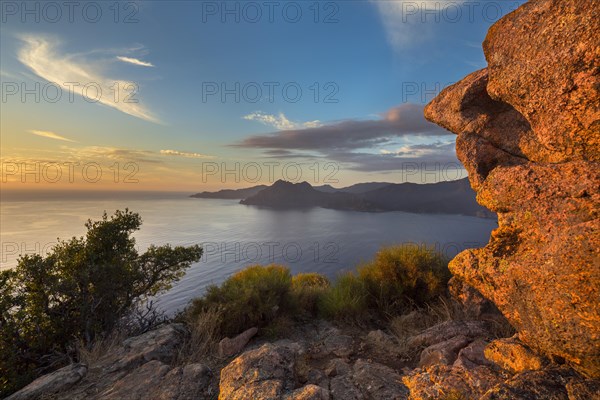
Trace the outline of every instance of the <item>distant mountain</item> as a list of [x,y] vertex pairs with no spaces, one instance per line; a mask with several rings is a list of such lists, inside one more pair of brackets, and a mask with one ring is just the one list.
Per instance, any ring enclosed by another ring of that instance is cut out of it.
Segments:
[[428,184],[416,184],[412,183],[392,184],[362,194],[361,197],[376,208],[392,211],[404,211],[416,213],[438,213],[471,215],[483,217],[495,217],[495,214],[491,212],[476,202],[476,193],[471,187],[467,178],[459,180]]
[[256,186],[242,189],[228,189],[222,190],[215,192],[204,192],[196,194],[189,196],[195,198],[223,199],[243,199],[252,196],[256,194],[262,190],[269,187],[265,185],[260,185]]
[[[295,184],[281,180],[276,182],[271,186],[241,201],[241,204],[275,208],[300,208],[319,207],[344,210],[351,210],[372,212],[393,211],[401,211],[417,213],[436,213],[469,215],[483,217],[495,217],[495,215],[480,205],[475,201],[475,193],[471,188],[467,179],[454,181],[425,184],[405,183],[401,184],[379,183],[369,183],[354,185],[348,188],[338,189],[327,186],[313,187],[306,182]],[[357,193],[346,192],[349,188]]]
[[360,194],[368,192],[382,188],[393,184],[385,182],[370,182],[368,183],[363,183],[355,184],[351,186],[339,189],[337,190],[344,192],[352,193],[356,194]]
[[321,192],[330,193],[334,193],[340,191],[340,189],[335,188],[330,185],[324,185],[320,186],[314,186],[313,188]]
[[373,209],[372,205],[367,204],[365,200],[352,194],[339,192],[329,193],[317,190],[308,183],[304,182],[296,184],[280,180],[269,187],[241,201],[240,204],[253,205],[274,208],[302,208],[319,207],[346,210],[368,211]]
[[386,186],[391,185],[391,183],[383,182],[370,182],[368,183],[361,183],[342,188],[335,188],[330,185],[316,186],[313,188],[319,191],[329,193],[344,192],[349,193],[360,194],[381,188]]

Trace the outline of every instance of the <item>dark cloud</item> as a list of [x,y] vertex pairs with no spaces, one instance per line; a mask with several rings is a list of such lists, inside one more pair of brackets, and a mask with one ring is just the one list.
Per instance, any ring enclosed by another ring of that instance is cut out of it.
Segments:
[[252,136],[232,145],[236,147],[272,149],[333,151],[362,149],[391,143],[393,139],[405,136],[442,136],[450,134],[436,125],[426,121],[423,115],[423,106],[412,104],[403,104],[390,110],[383,115],[381,119],[373,120],[347,120],[319,127],[302,129],[284,130],[272,134]]
[[[432,123],[426,121],[423,115],[423,105],[404,104],[393,108],[382,115],[380,119],[366,120],[347,120],[319,127],[281,131],[269,134],[252,136],[232,145],[237,147],[262,149],[265,156],[271,158],[319,158],[344,164],[344,168],[367,172],[386,172],[417,168],[430,169],[442,165],[452,169],[461,167],[454,150],[454,135]],[[373,148],[372,152],[364,151]],[[414,144],[406,144],[407,140]]]
[[382,154],[359,152],[335,152],[327,154],[327,158],[347,165],[349,169],[366,172],[374,172],[393,171],[409,169],[421,168],[425,170],[441,167],[449,169],[462,168],[461,164],[456,157],[453,143],[438,143],[432,144],[419,144],[411,146],[406,146],[396,152],[386,153]]

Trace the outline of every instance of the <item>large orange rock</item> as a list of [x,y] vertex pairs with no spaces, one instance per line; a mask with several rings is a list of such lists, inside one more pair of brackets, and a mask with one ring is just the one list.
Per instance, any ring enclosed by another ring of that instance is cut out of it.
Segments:
[[600,80],[600,0],[536,0],[527,3],[491,27],[484,43],[484,47],[490,78],[487,90],[491,97],[511,105],[527,119],[539,141],[563,156],[547,160],[553,162],[580,159],[600,161],[600,131],[598,91]]
[[600,114],[600,0],[540,0],[527,3],[502,19],[491,28],[484,45],[489,67],[468,76],[460,82],[446,89],[426,107],[425,117],[457,134],[457,155],[465,166],[479,203],[498,213],[499,228],[494,231],[487,246],[459,254],[449,265],[453,273],[494,302],[519,333],[519,338],[532,348],[556,360],[564,359],[581,372],[594,377],[600,377]]

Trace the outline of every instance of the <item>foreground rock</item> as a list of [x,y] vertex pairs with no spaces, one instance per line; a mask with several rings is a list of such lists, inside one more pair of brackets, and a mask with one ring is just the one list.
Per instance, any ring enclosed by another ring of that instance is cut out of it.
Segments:
[[594,400],[600,398],[600,394],[598,382],[586,380],[570,369],[558,368],[553,368],[540,371],[530,371],[519,374],[503,383],[488,391],[480,400],[503,400],[526,399],[569,400],[586,399]]
[[185,400],[208,399],[215,396],[210,387],[212,371],[203,364],[190,364],[183,366],[172,366],[187,333],[184,326],[180,324],[169,324],[144,334],[124,340],[121,344],[110,350],[88,366],[76,364],[63,368],[51,374],[45,375],[10,397],[11,400],[29,400],[47,398],[70,400],[120,399],[137,400],[153,399],[168,400]]
[[6,400],[22,400],[39,398],[43,395],[52,395],[69,388],[82,379],[87,373],[87,366],[83,364],[73,364],[62,368],[52,373],[43,376],[37,379],[19,391],[8,397]]
[[529,1],[491,27],[484,45],[489,68],[471,74],[462,81],[444,90],[425,110],[426,117],[457,134],[457,155],[468,171],[471,184],[478,192],[478,202],[498,214],[499,224],[486,247],[460,253],[449,265],[452,273],[492,301],[519,332],[519,338],[533,349],[556,361],[566,360],[578,370],[592,377],[600,377],[600,204],[600,45],[600,0]]
[[295,355],[294,351],[288,347],[266,344],[259,348],[246,352],[234,360],[221,371],[219,399],[228,400],[263,399],[268,400],[280,399],[284,393],[288,393],[294,390],[294,376],[293,372]]
[[549,362],[543,357],[534,353],[532,350],[515,338],[507,338],[494,341],[484,349],[484,354],[487,359],[495,363],[504,369],[514,373],[518,373],[526,371],[533,371],[542,369]]
[[[352,360],[349,356],[354,353],[354,338],[343,334],[336,328],[328,327],[325,323],[325,328],[299,342],[284,340],[274,343],[267,343],[255,349],[248,350],[235,359],[221,371],[219,399],[235,400],[240,399],[263,399],[358,400],[366,399],[377,400],[403,400],[408,398],[408,390],[402,382],[401,372],[375,361],[359,358]],[[370,342],[374,336],[383,337],[382,333],[374,335],[365,335],[363,339]]]
[[219,343],[218,349],[218,353],[220,357],[228,357],[236,354],[240,352],[247,344],[253,336],[255,336],[258,331],[257,327],[253,327],[240,334],[234,338],[226,338],[222,339]]

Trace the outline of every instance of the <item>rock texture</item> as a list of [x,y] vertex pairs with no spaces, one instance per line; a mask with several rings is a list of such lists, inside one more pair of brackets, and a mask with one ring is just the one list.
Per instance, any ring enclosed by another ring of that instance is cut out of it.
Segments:
[[539,370],[548,364],[548,361],[541,356],[535,353],[528,347],[515,338],[496,339],[484,349],[484,354],[486,358],[506,370],[516,373]]
[[402,373],[396,369],[382,363],[382,357],[375,360],[360,357],[368,354],[376,357],[376,353],[370,353],[373,341],[376,337],[378,344],[383,337],[386,343],[392,338],[383,332],[374,331],[359,338],[353,337],[324,322],[319,322],[315,330],[306,329],[295,341],[288,339],[266,344],[242,353],[221,371],[219,399],[285,399],[370,400],[408,399],[408,391],[402,380]]
[[417,369],[405,376],[403,381],[410,391],[410,400],[422,400],[451,398],[464,399],[478,399],[487,392],[499,384],[503,383],[507,376],[488,367],[482,366],[470,369],[466,369],[442,365],[436,365],[421,369]]
[[52,395],[69,388],[82,379],[87,373],[87,366],[83,364],[71,364],[51,373],[43,376],[37,379],[19,391],[5,399],[8,400],[21,400],[34,399],[46,395]]
[[236,354],[240,352],[245,347],[252,337],[254,337],[258,331],[257,327],[253,327],[245,331],[233,338],[226,338],[222,339],[219,343],[218,349],[218,353],[220,357],[228,357]]
[[294,387],[294,363],[296,355],[294,351],[288,347],[266,344],[258,349],[247,351],[233,361],[221,371],[219,399],[235,400],[256,399],[274,400],[279,399],[286,393],[293,391]]
[[568,400],[572,400],[582,397],[588,399],[598,399],[600,395],[596,386],[589,381],[582,380],[573,370],[561,368],[553,368],[540,371],[531,371],[516,375],[512,378],[488,391],[480,400],[502,400],[525,399]]
[[210,384],[212,373],[210,369],[202,364],[190,364],[183,366],[171,366],[187,333],[182,324],[169,324],[139,336],[127,339],[89,365],[75,364],[41,377],[10,397],[11,400],[29,400],[51,398],[61,400],[79,400],[112,399],[144,400],[148,399],[165,400],[193,400],[214,398]]
[[521,341],[556,361],[566,360],[579,371],[592,377],[600,377],[600,48],[600,0],[538,0],[527,3],[495,24],[490,30],[484,44],[488,68],[475,72],[444,91],[425,108],[426,117],[457,134],[457,155],[468,171],[471,184],[478,193],[478,202],[498,214],[499,228],[494,231],[487,246],[459,254],[449,265],[453,274],[492,301],[517,330]]

